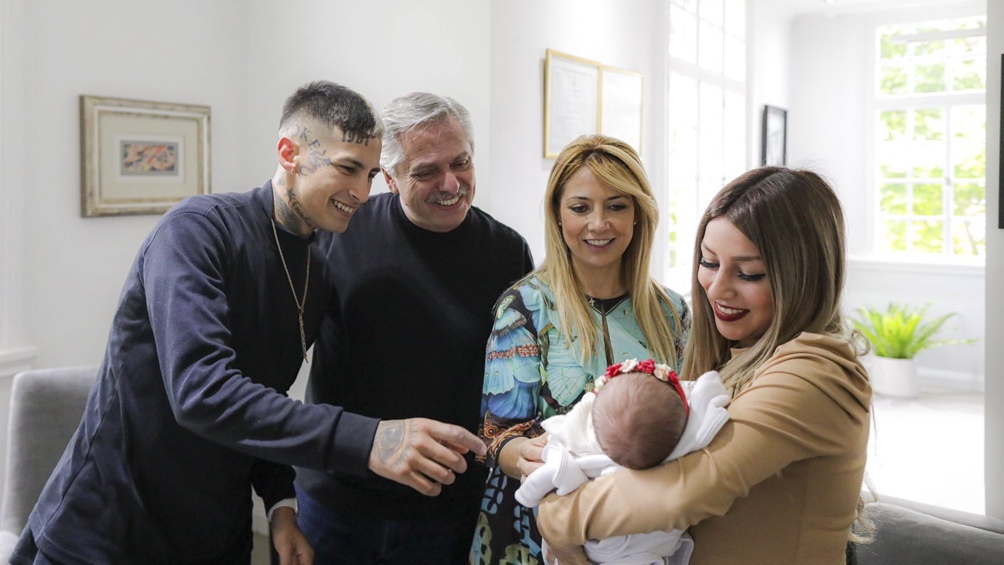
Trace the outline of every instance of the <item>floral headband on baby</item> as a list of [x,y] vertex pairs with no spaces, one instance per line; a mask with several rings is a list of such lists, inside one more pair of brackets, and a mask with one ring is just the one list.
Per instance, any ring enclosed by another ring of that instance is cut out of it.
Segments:
[[674,388],[683,401],[686,413],[689,414],[689,405],[684,391],[680,383],[677,373],[664,364],[656,364],[652,358],[640,362],[635,359],[629,359],[625,361],[609,366],[604,374],[595,381],[594,394],[598,394],[604,385],[611,379],[623,374],[634,373],[642,373],[651,375],[661,381],[666,382]]

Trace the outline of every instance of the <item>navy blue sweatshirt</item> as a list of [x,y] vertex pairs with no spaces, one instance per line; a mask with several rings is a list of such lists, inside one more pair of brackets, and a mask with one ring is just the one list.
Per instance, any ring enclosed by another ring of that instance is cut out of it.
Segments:
[[[79,427],[28,520],[38,547],[57,562],[118,563],[216,562],[243,551],[250,538],[251,486],[269,506],[292,495],[293,465],[357,475],[364,475],[377,420],[346,413],[332,405],[304,405],[285,396],[303,360],[296,307],[272,230],[273,203],[271,183],[249,192],[193,196],[173,208],[161,219],[141,247],[123,289],[100,372]],[[302,296],[308,253],[312,264],[305,318],[308,345],[330,298],[327,265],[313,243],[279,229],[278,235],[297,296]]]

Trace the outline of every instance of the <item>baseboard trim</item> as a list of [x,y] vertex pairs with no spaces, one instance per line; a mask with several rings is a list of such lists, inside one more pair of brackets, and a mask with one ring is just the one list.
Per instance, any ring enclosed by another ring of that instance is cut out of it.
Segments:
[[955,371],[918,367],[917,376],[922,389],[945,390],[943,389],[962,392],[985,392],[985,382],[984,375]]

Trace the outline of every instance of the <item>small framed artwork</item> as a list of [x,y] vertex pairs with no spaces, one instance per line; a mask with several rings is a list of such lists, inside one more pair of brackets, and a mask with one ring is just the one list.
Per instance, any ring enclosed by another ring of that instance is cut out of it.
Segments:
[[81,95],[80,100],[81,124],[81,213],[83,217],[137,214],[161,214],[185,197],[209,192],[210,165],[209,123],[211,110],[208,106],[168,103]]
[[570,142],[581,135],[598,133],[599,129],[599,115],[600,67],[599,63],[547,48],[544,71],[544,158],[554,158]]
[[640,154],[642,139],[642,115],[644,84],[644,76],[639,73],[602,65],[601,72],[601,103],[600,132],[628,143]]
[[787,110],[769,105],[765,105],[763,110],[762,127],[762,152],[761,165],[776,166],[785,166],[786,164]]

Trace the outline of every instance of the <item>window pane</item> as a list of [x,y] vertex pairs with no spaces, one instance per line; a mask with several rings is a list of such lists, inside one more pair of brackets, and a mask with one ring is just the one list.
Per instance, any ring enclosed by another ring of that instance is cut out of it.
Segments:
[[985,218],[970,218],[952,221],[953,239],[953,250],[956,255],[967,256],[986,256],[986,241],[985,237],[986,231]]
[[954,188],[952,214],[956,216],[985,216],[986,210],[986,192],[984,183],[955,183]]
[[887,251],[906,251],[906,224],[902,221],[888,220],[882,223],[882,233],[879,239],[880,243],[880,249]]
[[914,178],[940,178],[944,177],[945,165],[945,148],[943,143],[935,142],[918,142],[908,146],[910,162],[914,164],[910,172]]
[[675,127],[689,127],[696,128],[698,124],[697,113],[693,110],[698,107],[698,84],[695,79],[679,73],[670,73],[669,80],[669,120]]
[[986,79],[985,81],[986,69],[985,58],[978,59],[966,59],[960,62],[955,70],[953,81],[953,90],[959,91],[972,90],[986,90]]
[[951,109],[950,116],[950,125],[953,138],[957,140],[969,140],[981,144],[985,143],[986,110],[985,105],[967,105],[963,106],[956,106]]
[[888,95],[902,94],[907,92],[907,76],[903,67],[899,65],[894,66],[888,65],[880,66],[879,89],[880,93]]
[[930,216],[937,216],[943,214],[942,192],[943,184],[915,184],[913,191],[914,200],[913,203],[913,211],[915,215]]
[[721,73],[723,66],[723,39],[722,30],[702,20],[699,25],[699,49],[698,53],[699,65],[702,68],[715,73]]
[[724,74],[728,77],[736,80],[745,82],[746,65],[745,56],[745,45],[743,41],[735,37],[728,35],[724,35]]
[[906,184],[883,184],[881,188],[880,199],[880,211],[887,214],[891,214],[902,215],[906,213]]
[[675,6],[670,6],[669,55],[693,64],[697,64],[697,17]]
[[720,28],[724,26],[723,0],[700,0],[700,9],[699,13],[701,18],[711,23]]
[[879,139],[883,141],[899,141],[904,139],[906,135],[906,111],[899,110],[897,111],[882,111],[879,115],[879,119],[881,127],[879,133]]
[[669,158],[667,164],[669,168],[669,174],[675,177],[688,177],[694,180],[697,176],[697,128],[672,128],[670,132]]
[[734,92],[725,92],[725,101],[723,132],[724,153],[723,176],[726,181],[733,179],[746,170],[746,109],[745,97],[741,94]]
[[946,90],[945,71],[945,63],[935,63],[927,65],[917,65],[914,76],[914,91],[919,93],[942,92]]
[[883,28],[889,31],[885,33],[880,33],[879,43],[880,59],[886,59],[901,58],[905,56],[907,49],[906,43],[894,41],[895,34],[897,34],[902,30],[899,28]]
[[940,58],[944,58],[947,54],[946,46],[944,40],[939,39],[937,40],[917,42],[913,43],[915,55],[923,57],[924,56],[931,56]]
[[952,147],[955,149],[953,156],[953,173],[956,178],[985,178],[986,174],[986,150],[985,145],[957,145]]
[[915,221],[911,222],[911,230],[912,246],[915,251],[926,253],[942,253],[944,249],[943,236],[943,229],[944,223],[941,221],[928,220],[926,221]]
[[746,4],[745,0],[726,0],[725,4],[724,25],[725,32],[741,39],[745,39],[746,23]]
[[914,127],[914,140],[940,140],[944,138],[945,126],[944,111],[940,108],[926,108],[913,111]]

